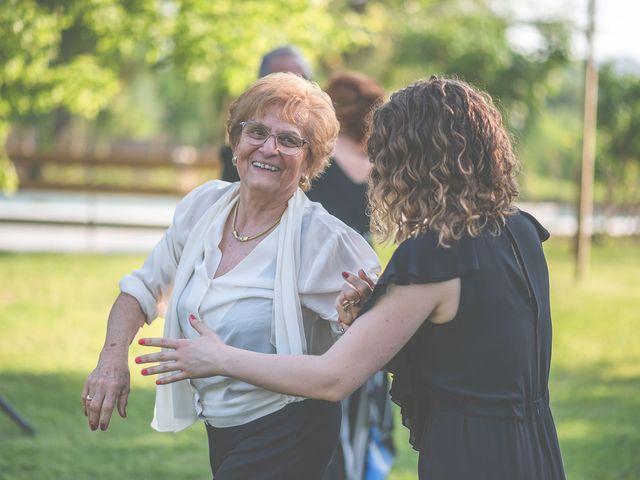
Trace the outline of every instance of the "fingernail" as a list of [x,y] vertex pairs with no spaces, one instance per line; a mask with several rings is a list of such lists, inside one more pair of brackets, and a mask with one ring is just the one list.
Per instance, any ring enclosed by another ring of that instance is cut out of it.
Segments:
[[92,431],[93,431],[97,430],[97,426],[95,426],[91,425],[90,427]]
[[140,363],[142,362],[140,357],[136,357],[135,359],[135,363],[139,364]]
[[160,380],[156,380],[156,385],[162,385],[162,381]]
[[348,278],[349,274],[346,272],[342,272],[343,279],[344,277],[345,279]]
[[141,345],[145,345],[145,339],[139,339],[138,343]]
[[196,319],[195,315],[191,314],[189,316],[190,321],[191,320],[196,320]]
[[104,431],[105,431],[107,427],[106,426],[105,424],[101,424],[100,427],[101,430]]
[[142,369],[141,372],[142,375],[148,375],[148,370],[146,369]]

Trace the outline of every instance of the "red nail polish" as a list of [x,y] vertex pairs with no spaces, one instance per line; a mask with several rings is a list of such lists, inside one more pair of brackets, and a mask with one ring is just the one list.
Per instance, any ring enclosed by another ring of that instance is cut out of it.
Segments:
[[142,369],[141,372],[142,375],[148,375],[148,370],[146,369]]
[[160,380],[156,380],[156,385],[162,385],[162,381]]
[[140,357],[136,357],[135,359],[135,363],[139,364],[140,362],[141,364],[141,359]]
[[344,277],[345,279],[348,278],[349,274],[346,272],[342,272],[343,279]]
[[190,321],[191,320],[196,320],[196,319],[195,315],[191,314],[189,316]]
[[141,345],[145,345],[145,339],[139,339],[138,343]]

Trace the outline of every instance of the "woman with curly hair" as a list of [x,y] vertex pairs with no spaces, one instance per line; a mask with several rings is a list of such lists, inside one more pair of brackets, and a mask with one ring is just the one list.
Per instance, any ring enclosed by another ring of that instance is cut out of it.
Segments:
[[[148,339],[145,344],[166,347],[171,350],[142,356],[143,362],[160,361],[149,373],[175,372],[159,380],[163,385],[181,379],[219,374],[231,376],[282,393],[335,400],[347,395],[385,364],[394,374],[391,396],[401,407],[403,422],[410,430],[410,442],[420,453],[418,470],[420,479],[564,479],[564,474],[557,436],[549,405],[548,379],[550,366],[551,336],[548,271],[541,243],[550,235],[533,217],[511,205],[518,192],[514,178],[518,165],[500,115],[488,96],[461,81],[433,78],[402,89],[375,112],[368,150],[373,166],[369,188],[373,228],[384,237],[400,243],[372,292],[365,275],[343,274],[348,282],[336,300],[341,322],[352,326],[325,354],[318,356],[289,356],[252,353],[223,344],[213,331],[193,321],[201,337],[191,340]],[[197,342],[199,355],[190,357],[185,342]]]

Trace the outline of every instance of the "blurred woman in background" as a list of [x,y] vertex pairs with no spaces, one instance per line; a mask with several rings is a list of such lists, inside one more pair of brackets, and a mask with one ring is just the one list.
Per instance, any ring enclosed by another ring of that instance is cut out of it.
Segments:
[[[366,135],[371,114],[374,108],[384,101],[384,90],[372,79],[364,75],[352,72],[343,72],[333,76],[325,90],[331,98],[340,124],[340,129],[331,163],[323,175],[315,179],[307,196],[312,200],[321,203],[328,211],[364,236],[370,239],[369,218],[367,211],[367,183],[371,166],[366,150]],[[325,480],[359,480],[368,473],[373,478],[384,478],[391,468],[394,452],[392,435],[393,423],[393,413],[389,393],[388,375],[384,372],[377,372],[363,386],[342,402],[343,414],[340,445],[328,469]]]

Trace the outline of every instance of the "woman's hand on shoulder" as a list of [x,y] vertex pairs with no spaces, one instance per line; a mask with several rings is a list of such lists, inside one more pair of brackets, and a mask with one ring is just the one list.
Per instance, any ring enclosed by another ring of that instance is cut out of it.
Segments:
[[376,282],[371,278],[360,268],[357,275],[350,272],[343,272],[342,275],[345,280],[343,287],[336,300],[336,306],[339,321],[345,329],[349,327],[357,317],[362,307],[373,291]]
[[141,370],[143,376],[162,374],[168,374],[155,381],[159,385],[164,385],[187,379],[209,377],[222,374],[223,360],[223,353],[226,346],[215,332],[191,314],[189,319],[192,327],[201,335],[197,338],[187,339],[147,338],[140,339],[139,343],[146,347],[160,347],[166,350],[140,356],[134,360],[139,364],[156,363],[158,364]]

